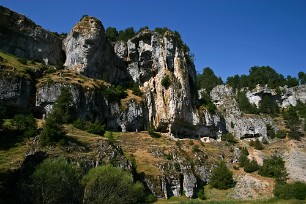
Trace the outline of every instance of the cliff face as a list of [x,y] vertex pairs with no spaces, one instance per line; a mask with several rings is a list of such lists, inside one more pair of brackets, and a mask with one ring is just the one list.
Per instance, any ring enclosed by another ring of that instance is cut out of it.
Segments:
[[37,25],[29,19],[24,16],[14,12],[4,7],[0,6],[0,49],[4,51],[23,58],[32,59],[40,61],[44,61],[47,65],[48,63],[56,65],[59,64],[63,61],[64,57],[62,50],[62,40],[46,30]]
[[242,138],[261,137],[267,137],[266,123],[270,123],[269,118],[266,119],[262,117],[253,115],[249,116],[243,115],[238,106],[232,88],[227,85],[217,85],[211,92],[211,97],[213,101],[216,105],[218,109],[224,117],[226,125],[226,129],[234,135],[239,138],[244,139]]
[[64,65],[68,69],[73,70],[86,76],[91,78],[102,79],[112,83],[121,83],[130,79],[127,73],[126,68],[126,63],[122,61],[122,59],[117,58],[114,52],[113,47],[108,41],[105,36],[105,31],[103,26],[101,22],[97,19],[93,17],[84,16],[73,28],[64,41],[63,44],[66,55],[66,60]]
[[293,87],[287,88],[289,87],[280,87],[278,91],[277,90],[266,87],[257,86],[255,89],[247,91],[246,95],[251,104],[256,104],[257,108],[258,107],[260,102],[263,98],[264,95],[269,95],[277,102],[280,107],[285,108],[289,107],[290,105],[295,106],[296,106],[298,101],[303,102],[301,103],[306,103],[306,85],[301,85],[299,86]]

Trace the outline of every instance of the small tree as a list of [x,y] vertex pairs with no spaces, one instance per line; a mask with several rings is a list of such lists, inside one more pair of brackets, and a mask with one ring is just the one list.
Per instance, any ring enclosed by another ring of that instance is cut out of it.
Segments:
[[66,162],[65,158],[59,158],[54,160],[48,159],[46,160],[37,167],[32,177],[33,185],[33,203],[76,203],[80,202],[80,193],[81,187],[79,178],[79,174],[76,168],[72,165]]
[[263,164],[259,169],[258,173],[262,176],[270,177],[274,177],[277,182],[279,182],[283,183],[286,181],[287,177],[287,173],[285,167],[285,163],[281,157],[273,155],[271,158],[265,159],[263,160]]
[[133,179],[129,173],[117,168],[110,165],[100,166],[90,170],[87,175],[83,178],[82,182],[84,186],[84,203],[99,203],[103,204],[132,203],[139,203],[144,197],[143,193],[144,189],[140,183],[133,183]]
[[49,114],[45,122],[44,126],[42,130],[40,140],[41,138],[41,143],[43,146],[47,145],[51,145],[58,142],[63,139],[66,134],[66,133],[63,128],[62,124],[58,123],[56,116],[51,113],[52,114]]
[[71,121],[71,118],[74,110],[73,109],[73,99],[72,95],[70,91],[67,87],[62,87],[61,89],[61,93],[57,99],[53,107],[52,113],[54,114],[56,120],[60,123],[67,123]]
[[212,173],[210,183],[212,187],[219,189],[227,189],[235,186],[234,185],[233,175],[224,162],[222,162],[224,161],[220,162],[216,168],[214,168]]

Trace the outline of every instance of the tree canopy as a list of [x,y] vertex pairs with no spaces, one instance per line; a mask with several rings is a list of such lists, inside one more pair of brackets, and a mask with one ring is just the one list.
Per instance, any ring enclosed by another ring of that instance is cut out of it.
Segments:
[[198,87],[201,88],[205,89],[207,93],[210,93],[213,88],[217,85],[219,85],[223,83],[222,79],[219,77],[217,77],[212,69],[208,67],[204,68],[202,74],[198,74],[197,77]]
[[286,84],[289,88],[290,87],[296,86],[300,84],[305,84],[306,78],[305,73],[303,72],[299,72],[299,78],[291,77],[289,74],[286,78],[281,74],[277,73],[274,69],[269,66],[254,66],[249,69],[249,75],[236,75],[228,77],[226,83],[235,89],[240,89],[244,87],[248,87],[251,89],[255,88],[257,84],[264,86],[266,85],[271,88],[276,88],[280,86],[285,86]]
[[90,170],[87,175],[83,178],[82,182],[84,186],[84,203],[96,204],[115,204],[120,203],[125,204],[140,203],[144,195],[143,194],[144,189],[141,183],[133,183],[133,180],[130,174],[119,168],[114,167],[110,165],[105,166],[100,166]]

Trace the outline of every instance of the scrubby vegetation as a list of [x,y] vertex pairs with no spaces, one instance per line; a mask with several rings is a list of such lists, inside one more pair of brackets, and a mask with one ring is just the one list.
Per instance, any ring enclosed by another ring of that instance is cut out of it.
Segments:
[[213,169],[210,182],[210,185],[215,188],[220,189],[226,189],[234,187],[235,183],[234,185],[233,175],[224,162],[223,161],[219,163],[218,166]]

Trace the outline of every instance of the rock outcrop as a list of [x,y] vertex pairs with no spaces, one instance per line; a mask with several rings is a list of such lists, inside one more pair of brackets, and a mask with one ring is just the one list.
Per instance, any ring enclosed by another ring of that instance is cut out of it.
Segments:
[[267,133],[266,124],[270,118],[265,119],[259,116],[253,115],[248,116],[243,114],[238,107],[236,99],[231,87],[227,85],[217,85],[211,92],[211,97],[213,101],[217,107],[224,117],[226,125],[226,130],[227,130],[237,137],[243,139],[243,138],[258,137],[267,137]]
[[68,35],[64,40],[63,44],[66,55],[66,60],[64,65],[68,69],[73,70],[86,76],[91,78],[102,79],[109,82],[114,83],[121,83],[131,79],[130,78],[126,70],[126,63],[115,55],[113,46],[109,43],[105,36],[105,30],[100,20],[99,20],[94,17],[84,16],[81,21],[76,24]]
[[39,26],[26,17],[22,15],[8,9],[4,7],[0,6],[0,49],[4,51],[12,54],[22,58],[32,59],[45,62],[46,64],[51,63],[49,64],[57,65],[62,63],[64,59],[64,55],[62,49],[62,40],[58,37]]
[[289,88],[285,86],[286,87],[279,87],[278,91],[277,89],[272,89],[266,86],[264,87],[258,85],[257,87],[252,90],[248,90],[246,93],[246,97],[247,97],[250,103],[254,104],[258,107],[261,100],[263,99],[264,95],[269,95],[280,107],[285,108],[289,107],[290,105],[292,106],[296,106],[298,101],[299,101],[305,104],[306,102],[306,85],[300,85],[295,87],[291,87]]
[[[31,80],[21,76],[17,76],[11,73],[0,72],[0,97],[1,103],[4,103],[5,105],[14,107],[14,109],[27,110],[32,107],[33,107],[34,103],[34,101],[32,101],[32,96],[35,95],[35,86],[34,81]],[[13,112],[13,109],[9,111]]]

